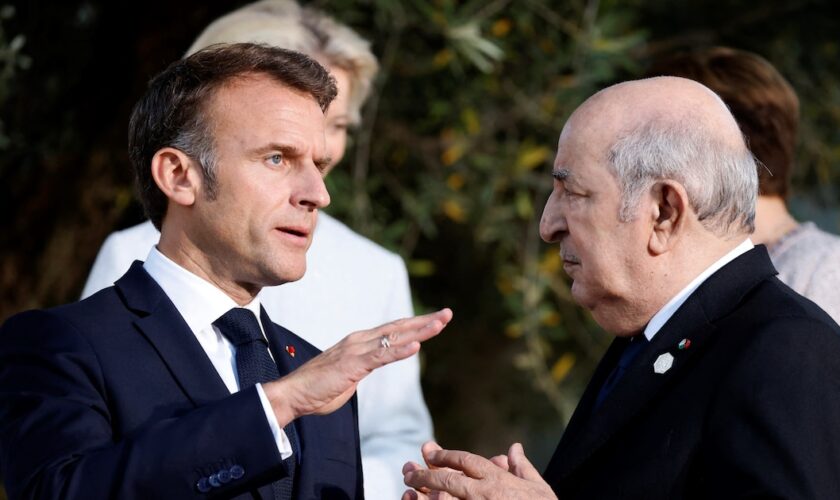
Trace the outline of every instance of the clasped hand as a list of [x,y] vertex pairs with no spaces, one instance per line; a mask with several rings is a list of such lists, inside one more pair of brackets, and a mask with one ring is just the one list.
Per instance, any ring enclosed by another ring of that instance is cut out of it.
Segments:
[[528,500],[557,499],[552,490],[525,456],[522,446],[518,443],[513,444],[506,455],[500,455],[488,459],[463,451],[444,450],[437,443],[429,442],[422,447],[423,456],[428,468],[412,462],[406,463],[403,470],[405,484],[413,488],[403,493],[402,500],[446,500],[455,498],[467,500],[503,499]]

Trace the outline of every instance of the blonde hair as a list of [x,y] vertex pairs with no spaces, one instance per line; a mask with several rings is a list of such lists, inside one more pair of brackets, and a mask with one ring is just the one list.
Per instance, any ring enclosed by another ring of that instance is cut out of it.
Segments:
[[352,124],[359,124],[361,117],[360,111],[371,90],[373,79],[378,69],[378,63],[370,48],[370,44],[349,27],[340,23],[322,11],[311,8],[304,8],[289,0],[261,0],[238,9],[214,21],[198,37],[187,51],[186,56],[214,44],[247,42],[260,43],[301,52],[320,60],[323,64],[346,70],[350,77],[349,118]]

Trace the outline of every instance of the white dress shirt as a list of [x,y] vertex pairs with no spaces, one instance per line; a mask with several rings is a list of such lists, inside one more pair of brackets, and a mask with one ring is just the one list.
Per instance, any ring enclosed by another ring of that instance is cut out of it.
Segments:
[[742,254],[752,249],[754,245],[748,237],[746,240],[734,248],[707,268],[678,293],[655,314],[649,322],[644,331],[645,335],[650,342],[654,336],[696,289],[707,279],[718,270]]
[[[152,247],[144,263],[144,269],[154,279],[167,295],[183,318],[205,352],[228,389],[232,393],[238,392],[240,388],[235,356],[236,348],[212,323],[233,308],[242,307],[251,311],[256,317],[264,338],[265,334],[260,318],[260,301],[255,299],[245,306],[240,306],[213,284],[183,268]],[[292,446],[277,420],[261,384],[257,384],[257,390],[269,425],[281,456],[284,460],[292,455]]]

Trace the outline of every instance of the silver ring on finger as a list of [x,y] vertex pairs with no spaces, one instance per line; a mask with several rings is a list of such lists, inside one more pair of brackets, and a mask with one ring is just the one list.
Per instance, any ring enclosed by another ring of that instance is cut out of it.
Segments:
[[380,346],[385,349],[389,349],[391,345],[389,340],[386,336],[382,336],[380,339]]

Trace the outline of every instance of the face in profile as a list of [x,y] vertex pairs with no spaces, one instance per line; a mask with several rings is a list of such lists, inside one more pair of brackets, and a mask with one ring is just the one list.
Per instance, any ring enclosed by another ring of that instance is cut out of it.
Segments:
[[[269,286],[299,279],[306,269],[305,253],[311,242],[318,210],[330,202],[323,180],[327,157],[324,115],[313,96],[285,87],[262,74],[237,79],[219,89],[208,107],[208,113],[212,121],[217,162],[217,197],[211,200],[204,193],[195,204],[192,225],[193,238],[200,240],[199,246],[222,273],[236,273],[222,278],[242,285]],[[228,269],[228,262],[237,262],[236,268]]]
[[563,130],[558,145],[558,151],[553,168],[553,190],[546,203],[540,225],[541,236],[546,242],[558,244],[564,270],[572,280],[571,292],[576,302],[590,310],[598,323],[610,332],[619,333],[622,307],[629,301],[633,301],[637,251],[644,246],[641,242],[641,225],[636,221],[624,222],[619,219],[621,198],[619,184],[607,166],[608,141],[599,126],[583,125],[573,117]]

